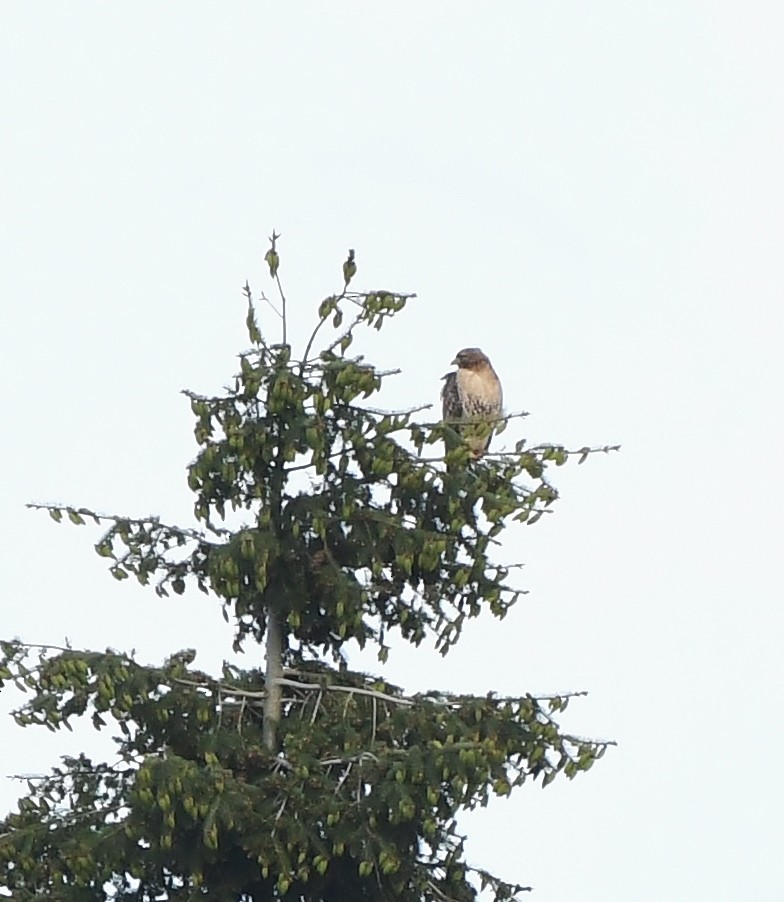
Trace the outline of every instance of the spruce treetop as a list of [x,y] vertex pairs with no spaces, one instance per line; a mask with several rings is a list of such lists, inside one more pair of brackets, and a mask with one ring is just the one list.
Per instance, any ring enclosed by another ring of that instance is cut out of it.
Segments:
[[[389,411],[373,404],[390,372],[351,352],[358,330],[381,327],[414,297],[385,290],[348,291],[358,272],[353,249],[343,265],[343,289],[321,301],[314,330],[299,353],[288,342],[286,297],[280,284],[279,236],[273,233],[265,259],[279,294],[282,340],[273,343],[259,328],[250,286],[245,285],[249,349],[240,355],[239,372],[221,396],[189,393],[199,451],[187,470],[197,524],[185,527],[164,524],[158,517],[107,516],[82,507],[43,505],[55,520],[104,525],[95,547],[118,581],[133,576],[163,597],[195,587],[218,600],[225,619],[234,624],[235,650],[265,644],[265,669],[226,666],[218,677],[194,668],[195,650],[176,652],[160,666],[143,665],[132,655],[2,642],[0,677],[32,695],[15,713],[17,723],[59,729],[86,715],[97,729],[116,729],[119,760],[112,764],[68,757],[49,774],[32,780],[18,810],[0,823],[0,882],[22,900],[42,892],[62,899],[212,897],[229,900],[470,900],[484,886],[500,901],[524,889],[467,864],[456,815],[527,782],[586,771],[608,746],[563,733],[554,718],[571,696],[504,698],[425,694],[410,696],[385,680],[348,670],[344,653],[349,643],[374,644],[383,662],[393,633],[416,645],[430,637],[443,655],[458,641],[467,622],[485,609],[502,618],[523,591],[512,580],[514,565],[502,560],[499,537],[511,522],[535,523],[558,497],[547,470],[601,449],[516,445],[475,462],[453,423],[440,421],[424,406]],[[488,425],[499,433],[517,414]]]

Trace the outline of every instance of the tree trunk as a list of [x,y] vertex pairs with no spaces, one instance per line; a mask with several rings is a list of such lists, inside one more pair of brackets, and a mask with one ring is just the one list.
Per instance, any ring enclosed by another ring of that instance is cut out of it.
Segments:
[[282,626],[278,612],[269,609],[267,621],[266,652],[265,698],[263,714],[263,738],[264,746],[270,754],[277,754],[278,749],[277,740],[277,730],[281,717],[281,692],[280,679],[282,675]]

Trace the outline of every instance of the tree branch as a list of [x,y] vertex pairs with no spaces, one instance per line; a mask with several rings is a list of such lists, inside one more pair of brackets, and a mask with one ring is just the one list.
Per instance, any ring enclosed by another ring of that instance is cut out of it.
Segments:
[[500,423],[505,423],[513,419],[529,417],[530,413],[526,411],[519,411],[519,412],[497,417],[490,417],[479,415],[471,417],[447,418],[432,422],[417,423],[418,426],[425,427],[432,427],[439,426],[444,424],[464,426],[469,425],[496,425]]

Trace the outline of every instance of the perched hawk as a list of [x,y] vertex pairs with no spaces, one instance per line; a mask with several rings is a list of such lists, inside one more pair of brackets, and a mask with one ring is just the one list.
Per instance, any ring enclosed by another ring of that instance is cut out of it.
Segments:
[[[445,375],[441,394],[443,406],[443,419],[448,422],[464,420],[469,421],[464,425],[454,425],[464,438],[474,459],[480,458],[488,449],[493,431],[493,422],[502,414],[502,389],[501,384],[487,356],[479,348],[467,348],[460,351],[452,362],[458,369]],[[484,424],[483,420],[491,421]]]

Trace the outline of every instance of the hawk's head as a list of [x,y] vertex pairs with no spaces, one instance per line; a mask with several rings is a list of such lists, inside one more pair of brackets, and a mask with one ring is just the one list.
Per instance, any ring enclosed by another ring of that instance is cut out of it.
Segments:
[[460,368],[475,370],[491,365],[489,359],[480,348],[464,348],[458,352],[452,363]]

